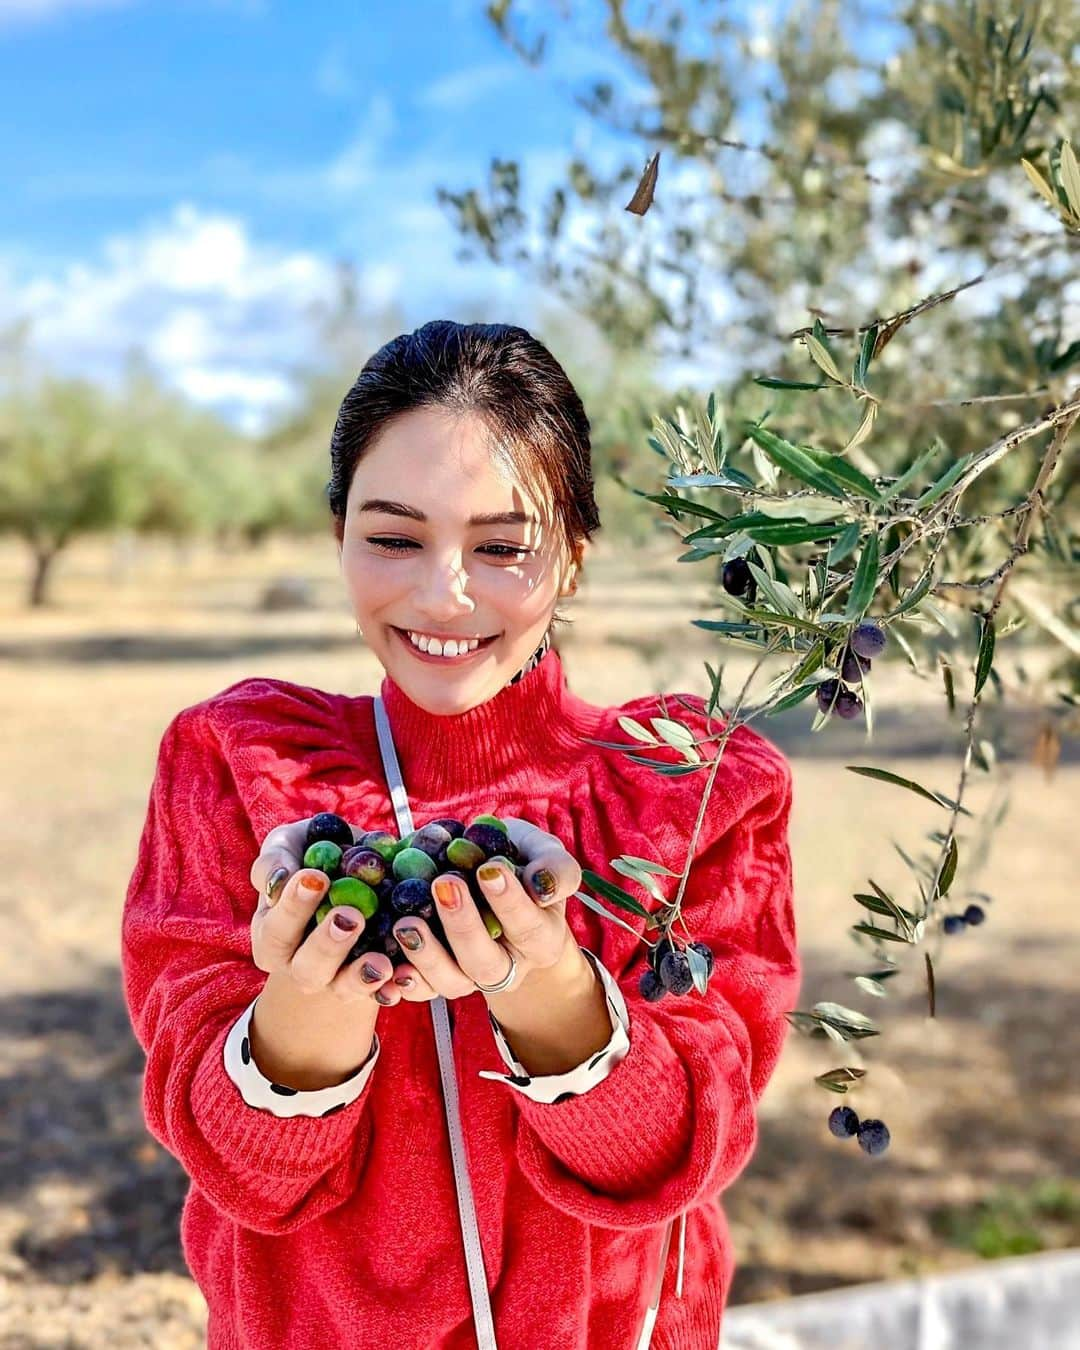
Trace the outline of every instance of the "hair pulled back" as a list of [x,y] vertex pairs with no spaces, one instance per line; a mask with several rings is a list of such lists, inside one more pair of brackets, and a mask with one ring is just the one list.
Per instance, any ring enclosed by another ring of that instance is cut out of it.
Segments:
[[387,342],[367,360],[340,406],[330,444],[330,478],[325,490],[338,539],[343,538],[348,497],[357,464],[391,422],[416,409],[439,408],[453,415],[472,415],[483,424],[493,457],[526,489],[538,505],[546,528],[560,529],[572,557],[600,526],[591,465],[590,423],[581,400],[562,366],[542,343],[521,327],[504,324],[461,324],[448,320],[435,320]]

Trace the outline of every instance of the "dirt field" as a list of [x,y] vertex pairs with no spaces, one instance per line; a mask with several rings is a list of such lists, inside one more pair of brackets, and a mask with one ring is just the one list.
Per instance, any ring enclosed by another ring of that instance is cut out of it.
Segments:
[[[178,1226],[186,1176],[145,1131],[139,1107],[142,1054],[129,1029],[118,977],[119,922],[162,731],[176,711],[251,673],[357,694],[376,691],[382,670],[355,633],[329,541],[232,555],[141,547],[125,559],[102,543],[76,548],[58,563],[51,609],[32,614],[22,607],[28,561],[13,545],[0,548],[0,696],[9,715],[0,721],[0,896],[6,941],[0,947],[0,1347],[201,1347],[206,1308],[181,1259]],[[922,952],[909,952],[886,1000],[866,996],[847,978],[872,964],[853,944],[849,925],[866,915],[850,897],[872,877],[909,904],[905,869],[891,842],[917,855],[947,813],[907,792],[845,771],[845,763],[877,763],[953,796],[959,765],[959,721],[947,720],[938,682],[917,680],[903,664],[874,669],[875,739],[852,723],[811,737],[808,705],[756,725],[789,754],[796,779],[792,837],[797,915],[806,974],[799,1007],[827,998],[875,1016],[884,1034],[845,1049],[793,1032],[760,1108],[760,1140],[753,1161],[725,1196],[739,1261],[731,1304],[952,1267],[1022,1251],[1080,1244],[1080,1017],[1076,742],[1067,740],[1053,776],[1029,763],[1038,718],[988,704],[987,718],[1006,738],[994,780],[975,770],[967,805],[980,812],[1007,788],[1010,808],[979,874],[970,873],[976,820],[962,836],[956,898],[969,886],[994,897],[980,929],[926,942],[937,972],[937,1018],[928,1018]],[[690,583],[672,548],[621,559],[599,545],[557,641],[576,693],[607,705],[652,690],[708,692],[703,662],[726,658],[691,618],[714,617],[707,588]],[[840,1101],[889,1124],[893,1145],[877,1159],[828,1134],[826,1116]],[[261,613],[255,601],[270,577],[306,574],[313,600],[303,609]],[[817,1087],[812,1077],[842,1062],[869,1068],[868,1082],[844,1099]],[[1045,654],[999,643],[998,667],[1007,683],[1018,652],[1030,674],[1045,665]],[[747,657],[728,655],[724,688],[735,688]]]

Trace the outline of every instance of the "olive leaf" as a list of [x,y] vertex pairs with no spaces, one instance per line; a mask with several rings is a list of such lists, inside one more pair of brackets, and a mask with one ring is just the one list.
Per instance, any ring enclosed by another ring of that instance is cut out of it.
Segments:
[[588,869],[582,868],[582,881],[598,894],[617,906],[639,917],[650,918],[649,912],[631,895],[623,889]]
[[844,765],[850,771],[905,787],[938,804],[970,816],[971,812],[945,795],[926,788],[910,780],[886,770],[871,766],[862,766]]
[[884,986],[877,980],[868,976],[858,976],[854,978],[854,983],[865,992],[876,997],[887,997],[887,992]]
[[957,481],[969,465],[974,456],[973,452],[957,460],[934,485],[916,499],[913,505],[916,510],[923,508],[935,501]]
[[648,873],[628,862],[623,858],[612,860],[610,865],[614,870],[638,882],[643,886],[661,903],[667,905],[667,900],[655,881]]
[[687,946],[685,953],[688,960],[695,990],[703,995],[707,992],[708,966],[706,958],[694,948]]
[[751,424],[746,429],[747,435],[759,445],[773,461],[788,473],[829,496],[847,499],[842,484],[818,466],[814,459],[794,445],[762,426]]
[[913,464],[898,477],[895,482],[883,491],[881,500],[883,504],[888,502],[901,491],[922,472],[928,462],[941,450],[946,448],[940,437],[935,437],[934,444],[915,460]]
[[753,382],[767,388],[787,390],[817,390],[828,386],[828,381],[813,382],[792,380],[788,380],[776,377],[761,376],[755,377]]
[[824,344],[811,334],[806,334],[805,343],[812,359],[823,371],[827,375],[837,383],[842,385],[846,384],[830,352]]
[[633,864],[650,873],[678,877],[683,874],[674,871],[655,861],[625,854],[620,857],[627,862]]
[[979,615],[982,628],[976,666],[974,696],[978,697],[992,668],[995,643],[995,627],[993,619],[985,615]]
[[955,875],[958,857],[957,843],[955,837],[950,837],[946,858],[938,884],[937,895],[942,898],[948,892]]
[[793,591],[783,583],[769,576],[760,566],[747,560],[747,565],[759,586],[780,612],[789,615],[798,616],[800,604]]
[[850,1083],[856,1081],[865,1074],[866,1070],[847,1066],[833,1069],[815,1077],[815,1082],[829,1090],[843,1094],[847,1092]]
[[860,532],[860,526],[856,521],[846,527],[830,548],[827,558],[828,567],[833,567],[854,551],[858,543]]
[[870,924],[860,923],[852,925],[853,930],[881,940],[907,944],[911,941],[907,936],[889,931]]
[[638,932],[622,919],[608,910],[592,897],[581,891],[575,891],[573,896],[604,918],[619,925],[638,938]]
[[838,534],[842,527],[837,525],[791,522],[747,527],[747,532],[754,541],[769,545],[785,545],[829,539]]
[[862,550],[855,571],[844,612],[845,618],[852,621],[861,619],[874,595],[878,576],[879,548],[877,533],[869,536]]
[[661,717],[651,717],[650,722],[657,733],[668,745],[680,749],[686,746],[691,746],[694,740],[693,732],[684,725],[669,719]]
[[[881,500],[880,491],[869,478],[840,455],[835,455],[820,451],[808,450],[804,452],[829,474],[852,487],[860,494],[877,503]],[[871,405],[869,416],[871,426],[876,410],[876,405]],[[855,435],[861,440],[864,434],[861,427]],[[854,437],[844,449],[849,449],[856,441]]]
[[639,723],[634,719],[628,716],[619,716],[617,720],[621,728],[629,735],[637,740],[655,746],[660,742],[652,735]]

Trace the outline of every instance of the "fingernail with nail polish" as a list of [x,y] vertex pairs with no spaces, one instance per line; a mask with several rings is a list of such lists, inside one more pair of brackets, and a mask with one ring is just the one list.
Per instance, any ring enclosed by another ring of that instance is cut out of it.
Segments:
[[413,928],[404,928],[396,931],[396,936],[400,943],[408,950],[414,952],[420,950],[422,943],[422,937],[419,931]]
[[368,962],[364,962],[361,968],[361,972],[363,980],[370,983],[378,981],[382,978],[380,971]]
[[478,870],[477,875],[484,884],[486,890],[495,895],[501,894],[506,888],[506,878],[502,869],[496,864],[481,866]]
[[462,905],[462,899],[457,886],[451,880],[440,878],[432,883],[432,889],[439,904],[444,908],[451,911],[456,910]]
[[537,871],[531,878],[531,886],[539,899],[544,900],[550,899],[557,892],[557,880],[551,871],[545,868]]

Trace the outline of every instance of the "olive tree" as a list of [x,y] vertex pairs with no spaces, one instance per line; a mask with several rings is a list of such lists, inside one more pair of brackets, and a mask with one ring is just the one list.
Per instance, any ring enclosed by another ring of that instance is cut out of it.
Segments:
[[[939,678],[945,707],[963,725],[956,785],[947,792],[864,762],[846,770],[934,802],[943,814],[923,854],[895,845],[911,876],[905,891],[867,879],[850,932],[867,965],[852,977],[860,992],[883,1000],[905,949],[920,947],[930,1016],[935,1012],[935,962],[945,936],[985,921],[993,897],[975,886],[1008,798],[969,837],[971,773],[996,774],[1000,756],[983,704],[1017,695],[994,665],[999,643],[1024,641],[1032,625],[1061,652],[1042,687],[1045,717],[1039,753],[1052,764],[1061,731],[1076,720],[1080,647],[1066,611],[1075,604],[1077,548],[1068,513],[1075,471],[1066,457],[1080,412],[1080,337],[1063,293],[1078,270],[1080,175],[1068,120],[1080,105],[1080,17],[1071,3],[1013,7],[956,1],[895,7],[891,51],[869,57],[869,30],[849,22],[859,8],[820,0],[778,14],[769,33],[747,34],[738,17],[684,5],[651,5],[645,25],[632,27],[621,0],[607,0],[605,41],[647,87],[645,96],[624,97],[615,78],[596,82],[577,104],[634,144],[624,163],[607,177],[576,155],[535,222],[521,209],[518,163],[494,159],[486,191],[439,189],[465,239],[498,262],[511,256],[628,350],[698,356],[744,353],[726,388],[658,410],[629,493],[659,509],[685,549],[676,564],[709,566],[725,618],[693,620],[724,648],[751,652],[751,670],[738,689],[726,689],[722,661],[706,662],[708,735],[697,738],[663,695],[649,724],[622,719],[629,741],[610,745],[663,775],[701,774],[705,786],[681,871],[623,854],[608,865],[656,901],[650,910],[624,886],[587,869],[579,899],[614,923],[643,919],[646,998],[706,992],[713,954],[691,934],[680,910],[706,808],[727,741],[737,727],[809,704],[814,735],[858,717],[873,738],[872,663],[880,657],[905,661],[914,678]],[[876,1020],[838,999],[787,1012],[797,1030],[834,1043],[844,1053],[814,1081],[842,1096],[866,1076],[856,1042],[880,1034]],[[888,1126],[837,1106],[827,1123],[873,1155],[889,1147]],[[493,26],[525,61],[542,65],[545,35],[529,43],[516,24],[513,0],[487,6]],[[767,131],[751,145],[736,129],[753,101]],[[665,473],[657,492],[640,485],[654,453]],[[592,245],[569,245],[572,207],[577,240],[593,224]],[[666,155],[676,162],[670,192],[660,165]],[[528,229],[539,222],[540,247],[528,247]]]

